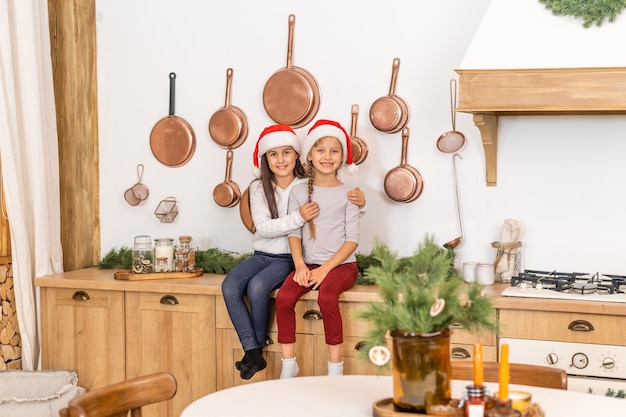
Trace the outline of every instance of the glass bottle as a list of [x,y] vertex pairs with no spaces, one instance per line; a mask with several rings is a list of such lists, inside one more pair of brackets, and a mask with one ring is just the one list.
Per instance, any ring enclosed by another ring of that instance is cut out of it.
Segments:
[[167,261],[163,268],[161,272],[169,272],[173,271],[174,265],[174,255],[173,238],[159,238],[155,240],[154,256],[157,258],[166,257]]
[[168,263],[168,258],[164,256],[156,257],[155,272],[166,272],[167,267]]
[[180,246],[180,251],[187,253],[187,266],[185,270],[187,272],[193,272],[195,269],[195,251],[191,244],[192,240],[191,236],[185,235],[179,236]]
[[464,415],[466,417],[481,417],[485,416],[486,407],[485,394],[485,385],[476,386],[478,385],[470,385],[466,387],[467,393],[467,399],[465,400],[464,409],[465,410]]
[[154,251],[151,237],[147,235],[139,235],[134,237],[134,245],[131,252],[132,260],[132,273],[152,273],[154,266]]

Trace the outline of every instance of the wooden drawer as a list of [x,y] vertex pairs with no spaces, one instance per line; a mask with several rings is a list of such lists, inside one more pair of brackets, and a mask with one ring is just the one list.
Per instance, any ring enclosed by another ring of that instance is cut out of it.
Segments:
[[[451,356],[453,360],[462,360],[469,361],[473,360],[473,352],[474,344],[451,343]],[[497,362],[497,347],[494,345],[483,345],[483,357],[484,361],[490,361]]]
[[480,342],[485,346],[496,346],[496,335],[492,333],[485,332],[477,334],[472,334],[463,328],[454,326],[452,330],[451,343],[468,344],[474,344]]
[[542,340],[617,345],[626,345],[626,316],[602,315],[568,312],[525,311],[517,310],[500,310],[500,324],[502,337]]

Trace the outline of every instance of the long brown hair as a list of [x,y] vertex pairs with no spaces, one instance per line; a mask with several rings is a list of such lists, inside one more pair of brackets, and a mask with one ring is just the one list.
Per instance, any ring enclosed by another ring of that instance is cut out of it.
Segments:
[[[259,180],[261,181],[263,187],[264,193],[272,219],[275,219],[279,217],[275,193],[275,175],[270,169],[266,154],[262,154],[260,162],[260,176]],[[306,174],[304,167],[300,161],[299,157],[296,157],[295,165],[292,173],[298,178],[304,178]]]

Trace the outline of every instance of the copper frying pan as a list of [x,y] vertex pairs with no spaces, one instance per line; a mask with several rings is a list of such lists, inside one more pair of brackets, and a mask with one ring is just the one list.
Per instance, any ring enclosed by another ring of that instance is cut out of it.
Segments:
[[320,103],[320,93],[318,84],[311,74],[301,68],[292,65],[293,37],[295,22],[295,15],[291,14],[288,20],[289,25],[287,63],[285,67],[275,72],[266,83],[263,93],[263,104],[267,114],[275,122],[289,125],[293,128],[299,128],[310,122],[318,112]]
[[169,114],[157,122],[153,128],[150,135],[150,145],[153,155],[162,163],[171,167],[175,167],[182,166],[190,160],[195,151],[196,140],[194,131],[188,122],[184,119],[175,115],[175,84],[176,74],[173,72],[169,74],[170,82]]
[[350,138],[351,142],[351,146],[353,161],[357,165],[362,163],[367,158],[368,152],[368,147],[365,141],[356,135],[356,129],[357,121],[359,110],[359,104],[353,104],[351,111],[352,115],[351,128]]
[[216,186],[213,193],[213,198],[218,205],[222,207],[234,207],[239,201],[241,197],[239,185],[231,180],[231,172],[233,156],[233,151],[228,148],[227,155],[226,172],[224,181]]
[[370,108],[370,119],[373,126],[378,130],[387,133],[395,133],[401,130],[407,125],[409,118],[409,107],[405,100],[395,94],[395,88],[397,76],[400,65],[400,58],[395,58],[393,62],[392,71],[392,75],[389,94],[378,99],[374,102]]
[[230,104],[231,87],[233,75],[233,68],[228,68],[226,74],[227,81],[226,86],[225,105],[214,113],[209,122],[208,130],[212,139],[221,147],[234,149],[242,145],[246,140],[248,133],[248,121],[244,112],[237,107]]
[[410,132],[410,128],[404,127],[402,134],[402,147],[401,164],[387,173],[384,180],[384,188],[387,195],[394,201],[407,203],[413,201],[419,197],[423,189],[423,180],[421,175],[418,170],[406,163],[408,143]]
[[251,212],[249,194],[249,186],[243,193],[240,200],[239,204],[240,216],[243,224],[251,233],[255,233],[256,229],[253,221]]

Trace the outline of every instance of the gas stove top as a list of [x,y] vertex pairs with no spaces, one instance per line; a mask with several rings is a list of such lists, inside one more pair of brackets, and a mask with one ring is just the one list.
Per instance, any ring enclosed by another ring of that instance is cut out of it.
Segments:
[[595,274],[572,272],[525,270],[516,276],[511,278],[511,287],[507,288],[502,292],[503,296],[564,299],[605,302],[619,302],[626,303],[626,276],[595,273]]

